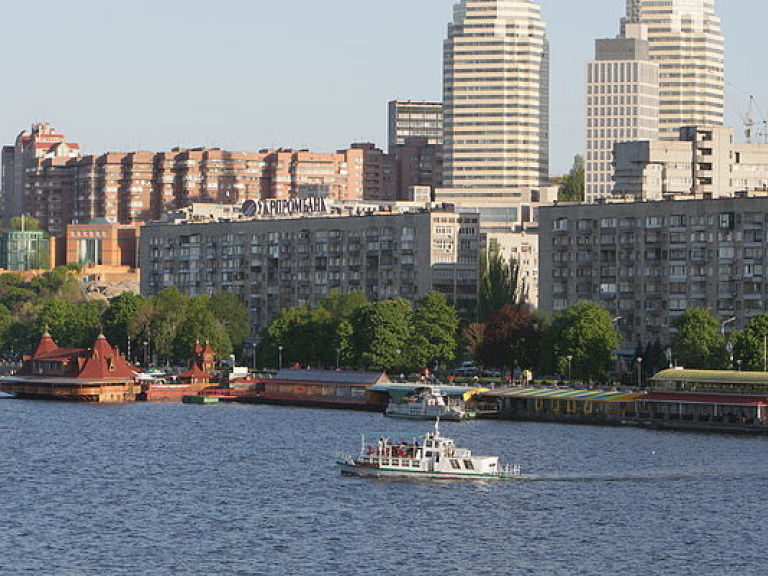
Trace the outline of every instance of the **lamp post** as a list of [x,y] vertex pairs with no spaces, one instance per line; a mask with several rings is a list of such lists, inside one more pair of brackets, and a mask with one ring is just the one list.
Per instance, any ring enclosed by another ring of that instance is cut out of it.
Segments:
[[568,380],[569,386],[571,383],[571,364],[573,357],[572,355],[568,355],[567,354],[566,359],[568,363]]
[[145,339],[144,344],[144,363],[147,368],[148,368],[150,364],[149,353],[149,341]]
[[637,378],[638,388],[642,388],[642,357],[637,357],[636,361],[637,365]]
[[336,349],[336,369],[339,370],[340,366],[340,349],[338,346]]
[[283,346],[279,344],[278,349],[279,355],[279,359],[278,368],[281,369],[282,367],[282,356]]
[[721,324],[721,333],[724,337],[725,335],[725,329],[726,325],[736,320],[736,316],[724,320]]
[[672,349],[668,347],[665,353],[669,368],[673,368],[673,364],[672,359],[673,358],[672,353]]
[[738,371],[741,371],[742,361],[742,359],[738,359],[737,362],[738,367]]

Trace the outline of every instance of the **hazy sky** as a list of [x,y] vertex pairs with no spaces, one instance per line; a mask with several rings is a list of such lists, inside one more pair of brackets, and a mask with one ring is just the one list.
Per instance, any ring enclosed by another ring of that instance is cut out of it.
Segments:
[[[387,101],[396,98],[430,99],[441,97],[442,44],[452,12],[452,0],[155,0],[112,1],[108,0],[0,0],[1,77],[0,142],[8,144],[34,121],[48,121],[91,154],[112,150],[164,150],[176,146],[209,146],[250,151],[268,147],[301,147],[323,152],[344,148],[354,141],[371,141],[386,148]],[[615,36],[626,0],[540,0],[551,46],[551,171],[556,174],[568,170],[573,156],[583,150],[584,68],[592,56],[594,38]],[[762,110],[768,111],[768,76],[765,69],[765,24],[768,20],[768,3],[761,0],[718,0],[718,9],[726,35],[727,119],[730,124],[740,123],[752,93]]]

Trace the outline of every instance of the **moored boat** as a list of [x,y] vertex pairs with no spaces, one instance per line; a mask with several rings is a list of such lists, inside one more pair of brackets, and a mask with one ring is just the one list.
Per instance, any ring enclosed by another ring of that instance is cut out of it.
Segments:
[[475,413],[466,410],[464,401],[457,399],[452,399],[446,394],[442,392],[438,386],[426,386],[418,388],[411,393],[405,395],[400,402],[390,401],[386,407],[385,415],[396,418],[415,419],[426,419],[431,420],[438,419],[458,421],[476,417]]
[[469,479],[479,480],[494,479],[525,479],[518,465],[502,465],[497,456],[485,456],[473,455],[469,449],[456,447],[453,439],[442,436],[439,430],[439,419],[436,419],[433,431],[427,433],[419,440],[415,438],[410,440],[394,441],[381,436],[376,443],[367,443],[364,436],[361,445],[361,450],[358,456],[340,455],[337,465],[343,475],[379,478]]

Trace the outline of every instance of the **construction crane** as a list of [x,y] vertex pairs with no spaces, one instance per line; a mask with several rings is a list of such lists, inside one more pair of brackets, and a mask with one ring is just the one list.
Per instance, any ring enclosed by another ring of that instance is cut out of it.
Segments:
[[[755,142],[760,143],[764,143],[768,142],[768,124],[754,97],[750,94],[749,101],[749,105],[747,111],[742,117],[746,142],[751,143]],[[758,121],[755,120],[754,112],[757,112],[762,119]]]

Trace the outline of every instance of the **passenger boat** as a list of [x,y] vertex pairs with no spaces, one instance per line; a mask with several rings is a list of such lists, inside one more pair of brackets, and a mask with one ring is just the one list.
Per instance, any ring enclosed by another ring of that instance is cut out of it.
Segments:
[[525,479],[518,465],[501,465],[497,456],[475,456],[470,450],[457,447],[452,439],[441,435],[439,429],[439,419],[436,419],[433,431],[426,433],[421,439],[421,443],[416,439],[394,442],[388,438],[380,437],[376,443],[367,443],[363,436],[360,453],[357,457],[349,455],[340,455],[337,463],[342,475],[379,478],[472,479],[476,480],[497,479]]
[[404,396],[401,402],[390,401],[385,411],[385,415],[396,418],[433,420],[439,418],[445,420],[458,421],[476,417],[474,413],[467,411],[463,401],[459,399],[452,399],[436,386],[423,386]]

